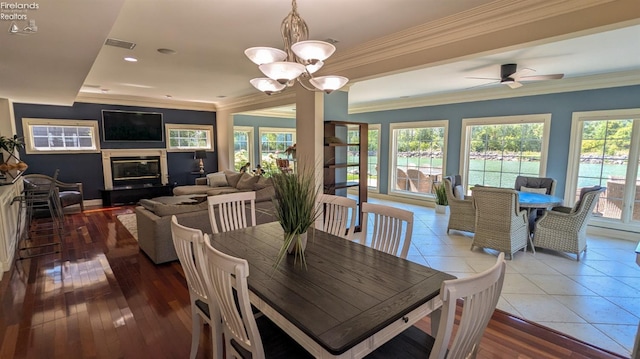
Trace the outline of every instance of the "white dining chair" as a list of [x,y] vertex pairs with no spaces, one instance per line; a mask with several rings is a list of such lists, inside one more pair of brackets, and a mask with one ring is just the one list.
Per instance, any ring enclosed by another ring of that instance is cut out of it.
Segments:
[[[364,202],[362,205],[363,218],[362,229],[362,235],[359,242],[366,245],[368,241],[371,247],[384,252],[398,256],[402,258],[406,258],[409,250],[412,236],[413,220],[413,212],[389,206]],[[369,215],[373,216],[372,233],[370,241],[368,237],[369,228]],[[400,248],[400,254],[397,253]]]
[[[213,233],[217,233],[255,226],[256,222],[256,217],[255,202],[256,194],[253,190],[246,192],[242,192],[210,196],[207,197],[209,217]],[[247,202],[249,202],[250,210],[249,214],[251,222],[247,222]]]
[[221,252],[211,246],[207,235],[205,235],[204,245],[205,257],[196,257],[197,266],[204,269],[204,281],[208,296],[214,298],[219,305],[222,319],[226,357],[261,359],[268,358],[313,358],[310,354],[265,316],[256,318],[252,315],[247,278],[249,274],[249,265],[245,259],[234,257]]
[[321,205],[322,209],[322,221],[321,225],[318,229],[352,241],[355,229],[355,221],[357,214],[357,204],[355,200],[346,197],[326,194],[322,194],[318,197],[318,201]]
[[[495,310],[503,286],[506,264],[504,257],[504,253],[500,253],[496,262],[492,267],[480,273],[464,278],[444,281],[440,291],[440,295],[443,302],[440,320],[435,339],[416,327],[412,326],[364,358],[371,359],[378,359],[395,357],[402,358],[424,358],[435,359],[454,358],[475,358],[484,332]],[[462,312],[457,330],[453,334],[458,299],[462,299]]]
[[191,359],[195,358],[197,354],[203,319],[211,327],[212,339],[214,350],[218,352],[216,358],[222,358],[221,323],[217,307],[207,294],[205,284],[201,270],[197,269],[196,261],[199,257],[202,262],[204,256],[203,245],[204,238],[203,233],[199,230],[186,227],[179,224],[175,215],[171,217],[171,232],[174,245],[176,252],[186,278],[189,292],[191,306],[192,326],[192,339],[190,355]]

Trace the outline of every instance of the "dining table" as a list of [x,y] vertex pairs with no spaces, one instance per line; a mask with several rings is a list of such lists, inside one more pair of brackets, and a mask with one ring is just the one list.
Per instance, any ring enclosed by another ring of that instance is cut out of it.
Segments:
[[288,255],[276,266],[277,257],[283,243],[283,230],[277,221],[237,230],[211,235],[212,247],[230,255],[246,259],[249,266],[248,285],[252,304],[314,356],[318,358],[359,358],[363,357],[443,305],[439,294],[443,281],[456,278],[451,275],[318,230],[309,229],[304,261],[299,257]]
[[534,227],[531,216],[534,210],[540,209],[544,209],[546,210],[555,206],[561,205],[563,203],[563,199],[559,197],[546,194],[537,193],[521,191],[517,191],[519,195],[519,206],[527,211],[527,218],[529,221],[529,234],[530,232],[529,241],[533,252],[535,255],[535,249],[532,236]]

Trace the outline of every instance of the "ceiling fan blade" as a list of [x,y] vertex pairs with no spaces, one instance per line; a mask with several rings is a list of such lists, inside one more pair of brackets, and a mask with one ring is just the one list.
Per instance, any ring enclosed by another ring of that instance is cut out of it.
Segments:
[[516,81],[509,83],[506,83],[511,89],[515,89],[523,86],[524,85],[519,82]]
[[535,70],[528,68],[523,68],[508,76],[510,77],[517,81],[524,76],[528,76],[531,75],[536,72]]
[[551,74],[549,75],[542,75],[528,76],[520,77],[519,80],[522,81],[540,81],[547,80],[562,79],[564,76],[564,74]]
[[465,90],[469,90],[473,89],[487,86],[499,83],[500,81],[501,80],[496,80],[491,82],[490,82],[474,86],[466,88]]
[[464,77],[467,79],[473,79],[490,80],[498,81],[501,79],[497,78],[493,78],[481,77]]

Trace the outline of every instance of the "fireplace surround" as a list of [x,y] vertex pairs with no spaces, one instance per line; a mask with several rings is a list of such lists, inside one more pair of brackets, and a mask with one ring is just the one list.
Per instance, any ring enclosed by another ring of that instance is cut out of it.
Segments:
[[102,150],[102,157],[104,180],[104,187],[107,191],[119,188],[126,188],[156,186],[168,184],[168,178],[166,150],[160,149],[135,149],[117,150]]

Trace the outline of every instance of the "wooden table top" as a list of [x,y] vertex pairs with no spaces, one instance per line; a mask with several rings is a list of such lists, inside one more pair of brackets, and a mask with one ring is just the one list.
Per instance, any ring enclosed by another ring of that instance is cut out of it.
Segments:
[[247,259],[250,268],[248,283],[249,289],[293,324],[333,355],[339,355],[438,295],[442,282],[456,277],[317,230],[309,232],[306,252],[307,269],[301,267],[299,262],[294,265],[294,256],[288,255],[276,270],[273,266],[283,240],[283,231],[277,221],[241,230],[212,235],[212,243],[214,247],[228,254]]
[[562,198],[545,194],[526,192],[518,191],[519,197],[519,203],[520,207],[527,208],[544,208],[556,206],[560,205],[564,202]]

